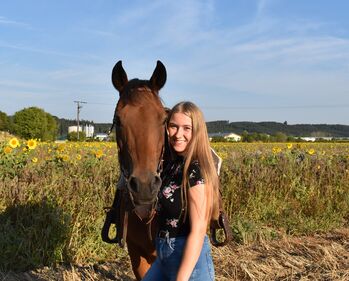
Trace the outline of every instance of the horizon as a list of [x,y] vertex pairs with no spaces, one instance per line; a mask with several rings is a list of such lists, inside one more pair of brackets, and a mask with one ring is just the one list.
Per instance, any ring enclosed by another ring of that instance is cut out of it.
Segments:
[[[277,123],[282,124],[287,121],[287,125],[334,125],[338,125],[349,126],[349,124],[333,123],[290,123],[286,120],[282,122],[280,121],[267,120],[257,121],[240,120],[236,121],[231,121],[227,119],[219,119],[215,120],[205,121],[206,123],[213,122],[218,122],[239,123],[245,123],[243,122],[250,123]],[[79,122],[91,122],[94,124],[112,124],[112,120],[109,122],[96,122],[92,120],[82,119],[80,119]],[[46,112],[59,119],[62,119],[70,121],[76,121],[77,119],[78,118],[73,118],[71,119],[54,115],[42,108],[38,107]],[[5,112],[9,117],[11,117],[14,115],[10,115]],[[38,106],[28,106],[30,107],[25,107],[27,108],[32,107],[36,107]],[[19,111],[24,109],[26,109],[24,108],[19,110]],[[81,123],[80,126],[84,126]],[[0,111],[4,112],[5,111],[0,110]]]
[[[219,122],[238,123],[245,123],[243,122],[250,123],[276,123],[283,124],[286,120],[284,122],[270,121],[239,121],[221,120],[213,120],[209,121],[206,121],[206,123],[215,122]],[[349,126],[348,124],[342,124],[318,123],[303,123],[291,124],[287,122],[287,125],[329,125],[334,125]],[[80,120],[80,122],[93,122],[93,124],[112,124],[112,120],[111,122],[95,122],[91,120]],[[71,121],[76,121],[76,119],[72,119],[60,118],[56,116],[53,116],[61,119],[63,119]]]
[[84,101],[80,114],[80,119],[91,120],[95,123],[111,123],[118,96],[117,91],[113,88],[110,77],[113,66],[120,59],[129,78],[149,79],[158,59],[163,62],[167,70],[167,81],[160,94],[165,106],[170,107],[183,100],[193,101],[202,109],[207,123],[224,119],[230,122],[273,122],[282,123],[286,121],[289,125],[310,124],[349,125],[349,19],[347,15],[349,4],[347,0],[319,1],[244,0],[231,1],[225,0],[153,1],[146,4],[139,0],[125,3],[119,0],[40,2],[35,4],[22,0],[15,0],[0,4],[0,110],[9,115],[31,106],[36,106],[59,118],[76,119],[76,101]]

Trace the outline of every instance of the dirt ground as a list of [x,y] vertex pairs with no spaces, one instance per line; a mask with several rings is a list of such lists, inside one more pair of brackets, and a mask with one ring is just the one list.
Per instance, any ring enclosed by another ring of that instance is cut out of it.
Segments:
[[[349,280],[349,229],[342,229],[329,233],[320,235],[300,237],[287,237],[274,241],[259,241],[249,245],[231,245],[221,248],[213,248],[213,254],[217,281],[230,280],[324,280]],[[14,281],[23,280],[34,281],[55,280],[59,281],[64,280],[119,280],[130,281],[135,279],[130,267],[129,261],[125,258],[116,262],[90,265],[60,265],[55,268],[45,267],[22,273],[0,272],[0,281]]]

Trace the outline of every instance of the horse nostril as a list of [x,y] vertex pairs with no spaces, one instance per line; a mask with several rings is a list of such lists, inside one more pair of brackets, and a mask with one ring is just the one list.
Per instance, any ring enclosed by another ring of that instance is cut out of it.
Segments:
[[137,192],[139,191],[139,184],[137,178],[132,176],[129,181],[129,185],[132,191]]

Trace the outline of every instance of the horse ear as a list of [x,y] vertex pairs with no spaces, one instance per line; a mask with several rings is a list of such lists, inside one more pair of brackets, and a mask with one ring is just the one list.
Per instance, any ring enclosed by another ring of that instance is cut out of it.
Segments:
[[158,91],[165,85],[167,77],[166,69],[162,62],[158,60],[157,63],[156,67],[150,79],[151,86],[154,90]]
[[128,82],[127,74],[126,73],[122,66],[122,62],[121,60],[117,62],[113,69],[112,74],[112,82],[114,87],[121,93],[124,87]]

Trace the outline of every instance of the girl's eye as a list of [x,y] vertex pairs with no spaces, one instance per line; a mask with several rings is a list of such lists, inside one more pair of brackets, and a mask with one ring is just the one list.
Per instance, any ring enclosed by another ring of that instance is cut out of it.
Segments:
[[177,126],[173,124],[169,124],[169,128],[173,129],[177,128]]

